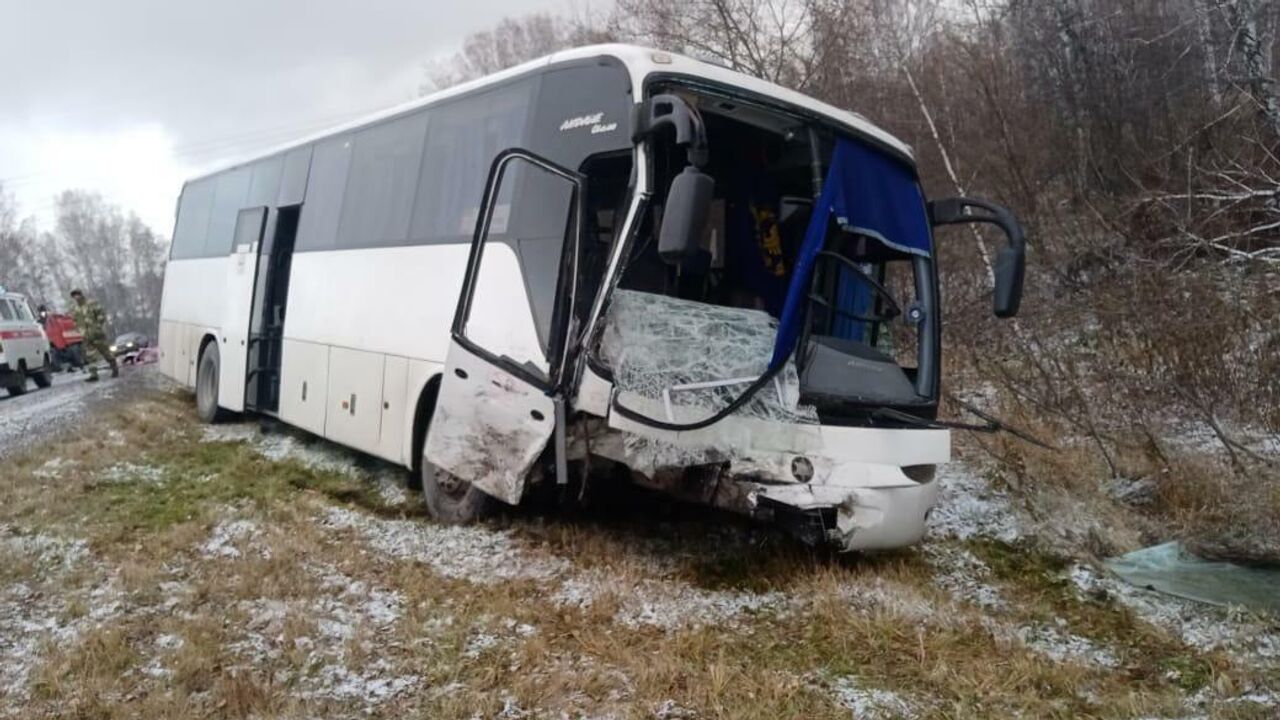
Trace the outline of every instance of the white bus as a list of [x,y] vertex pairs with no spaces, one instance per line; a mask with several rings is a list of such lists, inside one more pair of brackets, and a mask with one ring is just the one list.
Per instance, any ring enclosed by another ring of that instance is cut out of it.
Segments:
[[432,515],[445,522],[469,522],[498,502],[517,504],[536,486],[628,481],[782,525],[804,540],[853,550],[916,543],[937,496],[934,467],[950,458],[949,430],[936,420],[940,380],[940,314],[932,226],[987,221],[1008,232],[996,267],[995,312],[1012,316],[1021,296],[1024,241],[1015,220],[1000,207],[961,198],[925,203],[909,148],[862,117],[766,82],[678,55],[631,46],[607,45],[568,50],[434,95],[186,183],[180,198],[164,289],[159,340],[162,373],[195,390],[199,417],[213,423],[224,411],[262,414],[409,468]]

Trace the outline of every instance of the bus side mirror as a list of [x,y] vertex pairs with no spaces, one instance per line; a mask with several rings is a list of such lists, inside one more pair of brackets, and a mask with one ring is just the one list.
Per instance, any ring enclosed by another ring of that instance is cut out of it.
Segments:
[[1004,318],[1014,317],[1019,309],[1022,295],[1025,270],[1025,248],[1006,246],[999,250],[994,271],[995,283],[993,304],[995,317]]
[[698,254],[700,249],[714,194],[714,179],[691,165],[686,167],[672,182],[665,204],[659,236],[658,249],[660,258],[668,264],[675,265]]
[[1008,244],[998,252],[994,269],[995,285],[993,297],[993,311],[998,318],[1008,318],[1016,315],[1020,307],[1025,273],[1025,236],[1019,223],[1010,211],[1005,208],[981,200],[959,197],[955,197],[930,202],[927,209],[933,226],[970,223],[988,223],[1001,227],[1008,239]]

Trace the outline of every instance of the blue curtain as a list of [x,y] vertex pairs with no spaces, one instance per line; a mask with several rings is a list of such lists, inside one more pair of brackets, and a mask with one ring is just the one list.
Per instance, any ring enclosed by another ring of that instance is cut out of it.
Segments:
[[863,341],[866,328],[866,323],[855,320],[844,313],[855,315],[867,315],[873,310],[874,298],[871,290],[864,282],[845,266],[841,265],[838,270],[835,297],[835,308],[842,313],[833,313],[832,333],[835,337],[858,341]]
[[[799,336],[815,258],[823,248],[829,224],[832,218],[845,230],[871,237],[900,252],[931,256],[930,232],[922,192],[911,169],[897,160],[876,149],[845,138],[838,138],[821,196],[816,204],[789,284],[770,367],[777,367],[789,357]],[[863,312],[871,301],[867,288],[855,288],[861,282],[841,271],[837,303],[855,312]],[[858,324],[846,319],[845,323]]]

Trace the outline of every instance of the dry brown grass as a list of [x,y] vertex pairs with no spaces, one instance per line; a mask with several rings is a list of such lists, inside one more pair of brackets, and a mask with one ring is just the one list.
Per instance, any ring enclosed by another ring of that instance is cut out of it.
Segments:
[[[115,718],[356,716],[515,717],[519,708],[537,717],[652,717],[659,707],[685,708],[703,718],[848,718],[832,685],[850,676],[862,687],[890,690],[905,698],[921,717],[1129,717],[1180,713],[1187,693],[1219,682],[1243,689],[1278,678],[1187,646],[1103,599],[1082,599],[1060,581],[1061,560],[1037,550],[978,543],[968,546],[986,561],[1010,607],[997,613],[957,599],[936,584],[937,569],[916,552],[841,558],[799,547],[767,532],[724,530],[719,518],[651,524],[636,516],[544,521],[515,514],[503,523],[530,558],[568,558],[576,576],[609,579],[589,605],[554,602],[557,579],[478,582],[444,576],[422,562],[379,555],[356,533],[317,522],[324,508],[340,504],[375,518],[399,514],[358,479],[262,458],[244,443],[202,443],[186,398],[155,394],[120,410],[113,439],[96,426],[60,443],[60,453],[80,463],[55,481],[34,477],[44,458],[24,457],[1,488],[0,523],[52,535],[89,538],[94,562],[52,575],[26,561],[4,567],[0,583],[43,582],[67,595],[58,616],[83,623],[80,633],[43,648],[25,699],[3,701],[14,716]],[[667,628],[621,621],[637,592],[781,593],[786,602],[705,622]],[[1065,631],[1097,642],[1122,658],[1119,669],[1053,659],[992,629],[1061,619]],[[335,669],[366,682],[414,677],[402,691],[376,701],[316,692]],[[126,461],[162,468],[170,477],[161,493],[139,482],[104,483],[103,470]],[[238,555],[207,555],[200,549],[215,528],[234,519],[252,522],[253,534],[236,542]],[[398,610],[388,625],[360,608],[371,598],[393,596]],[[110,586],[119,610],[97,621],[94,589]],[[1248,704],[1211,708],[1214,717],[1262,717]],[[1046,459],[1026,457],[1025,473],[1053,472]]]
[[1101,559],[1173,539],[1181,540],[1211,558],[1272,565],[1280,558],[1280,460],[1237,451],[1238,465],[1221,444],[1172,440],[1137,422],[1127,427],[1102,427],[1095,438],[1081,427],[1048,416],[1000,391],[995,400],[1003,420],[1055,447],[1040,448],[1009,434],[959,436],[959,453],[988,468],[995,485],[1008,489],[1021,501],[1024,512],[1036,522],[1034,533],[1052,547]]

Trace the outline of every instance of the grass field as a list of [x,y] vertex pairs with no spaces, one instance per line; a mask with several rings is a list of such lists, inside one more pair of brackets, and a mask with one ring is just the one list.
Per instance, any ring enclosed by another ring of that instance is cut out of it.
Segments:
[[79,430],[7,460],[0,484],[0,717],[153,718],[227,717],[766,718],[934,717],[1271,718],[1280,713],[1280,632],[1274,620],[1182,603],[1121,586],[1082,559],[1057,554],[1027,531],[1009,500],[962,464],[949,471],[938,531],[919,549],[872,556],[835,556],[799,546],[779,535],[715,515],[641,501],[591,515],[514,512],[479,527],[443,527],[424,519],[417,496],[403,490],[403,471],[291,431],[261,432],[253,422],[202,428],[185,394],[148,389],[83,422]]

